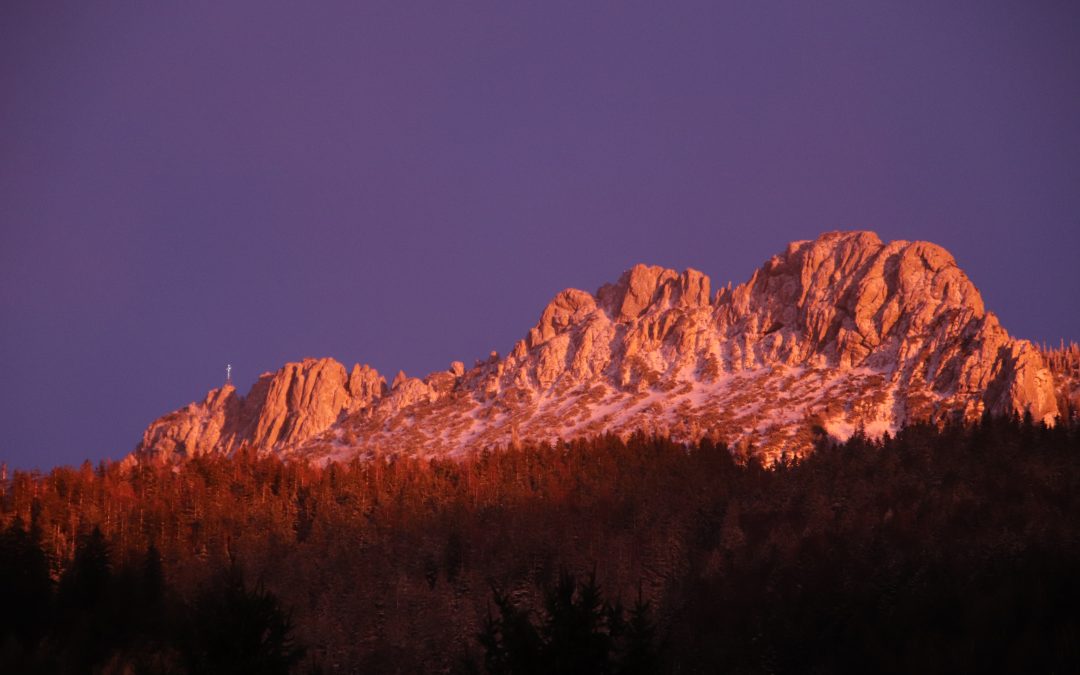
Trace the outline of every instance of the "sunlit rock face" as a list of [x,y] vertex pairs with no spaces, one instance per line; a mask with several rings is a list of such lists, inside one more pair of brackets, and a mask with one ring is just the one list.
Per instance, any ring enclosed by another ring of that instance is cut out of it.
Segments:
[[227,385],[211,391],[202,403],[194,403],[153,422],[145,432],[136,454],[158,459],[184,458],[212,452],[229,452],[249,446],[263,450],[288,450],[323,432],[349,414],[370,406],[386,393],[385,381],[372,367],[356,365],[348,375],[343,365],[332,359],[306,359],[301,362],[287,364],[277,372],[263,374],[244,397],[238,396],[233,386]]
[[1039,351],[1026,341],[1012,339],[983,304],[980,294],[947,251],[929,242],[885,242],[870,232],[838,232],[790,244],[756,271],[746,283],[712,293],[710,279],[699,272],[637,265],[593,294],[571,288],[560,293],[543,310],[538,321],[504,358],[494,353],[467,369],[461,361],[421,379],[399,373],[390,388],[373,368],[355,366],[350,373],[333,359],[308,359],[263,376],[242,399],[230,386],[211,391],[205,400],[157,420],[146,431],[134,457],[168,460],[209,452],[232,452],[242,447],[317,460],[394,455],[450,455],[521,440],[544,441],[610,432],[626,435],[638,430],[693,441],[707,436],[731,444],[737,453],[771,459],[804,453],[821,433],[844,438],[860,428],[874,436],[913,420],[974,419],[985,411],[1029,413],[1050,423],[1058,413],[1053,378]]

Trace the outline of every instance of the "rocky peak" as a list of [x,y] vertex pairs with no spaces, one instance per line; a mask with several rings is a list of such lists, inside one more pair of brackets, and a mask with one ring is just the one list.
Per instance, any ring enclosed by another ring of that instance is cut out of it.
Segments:
[[922,334],[933,325],[948,324],[957,331],[968,320],[981,318],[985,313],[979,292],[946,251],[938,246],[924,242],[895,241],[885,245],[871,232],[826,233],[816,240],[792,243],[783,253],[770,259],[748,282],[734,289],[721,312],[723,321],[752,331],[780,332],[796,350],[794,362],[811,356],[826,355],[834,362],[850,366],[861,364],[884,343]]
[[539,320],[535,327],[530,331],[527,342],[530,347],[534,347],[549,340],[566,328],[570,325],[581,321],[583,317],[596,309],[596,302],[593,296],[587,292],[575,289],[566,289],[555,296],[543,311]]
[[213,451],[230,452],[245,445],[261,449],[280,449],[293,447],[326,430],[345,414],[368,408],[385,395],[385,381],[373,368],[356,364],[348,377],[342,364],[330,358],[317,359],[309,358],[295,363],[288,363],[276,372],[261,375],[245,397],[240,397],[233,386],[228,384],[209,393],[202,403],[190,405],[155,421],[146,431],[136,452],[151,457],[189,457]]
[[387,387],[385,379],[374,369],[367,365],[355,364],[350,374],[347,386],[348,392],[352,399],[350,410],[368,406],[387,393]]
[[657,266],[638,264],[625,272],[615,284],[606,284],[597,291],[598,302],[615,321],[632,322],[648,310],[676,307],[696,307],[708,304],[710,299],[709,278],[698,271],[689,269],[681,274],[673,270]]
[[353,402],[349,387],[350,381],[342,364],[332,359],[309,359],[297,363],[291,363],[282,368],[271,381],[251,442],[260,447],[270,447],[281,444],[290,444],[320,432],[336,421],[341,412],[349,409]]

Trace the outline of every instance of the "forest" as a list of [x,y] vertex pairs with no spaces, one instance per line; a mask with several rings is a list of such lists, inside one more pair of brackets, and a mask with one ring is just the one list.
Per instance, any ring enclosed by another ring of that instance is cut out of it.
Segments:
[[1050,428],[1024,418],[987,416],[975,424],[911,425],[875,441],[860,433],[839,444],[822,435],[810,456],[773,466],[736,462],[724,444],[687,445],[641,435],[478,451],[460,460],[389,459],[318,466],[250,453],[197,457],[179,466],[102,464],[5,474],[0,487],[0,673],[499,673],[1076,672],[1080,660],[1080,424],[1065,419]]

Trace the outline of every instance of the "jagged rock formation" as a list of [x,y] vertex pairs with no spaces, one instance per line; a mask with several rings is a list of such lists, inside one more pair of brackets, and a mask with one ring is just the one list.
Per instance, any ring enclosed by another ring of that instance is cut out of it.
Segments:
[[229,452],[249,446],[265,450],[282,450],[291,448],[322,432],[348,414],[367,408],[384,395],[386,388],[385,380],[372,368],[356,364],[348,375],[343,365],[332,359],[324,358],[288,364],[275,373],[264,373],[242,399],[231,384],[210,391],[203,403],[194,403],[153,422],[145,432],[137,453],[153,458],[183,458],[211,452]]
[[861,426],[872,434],[892,430],[910,419],[975,418],[985,410],[1029,412],[1037,419],[1051,421],[1059,413],[1053,379],[1039,351],[1027,341],[1012,339],[985,307],[977,290],[946,250],[927,242],[883,242],[871,232],[827,233],[813,241],[794,242],[758,270],[747,283],[711,294],[709,278],[700,273],[638,265],[593,294],[573,289],[560,292],[544,310],[538,322],[504,359],[496,353],[467,370],[461,362],[421,379],[399,373],[389,389],[375,370],[357,366],[347,378],[344,367],[331,359],[307,360],[262,377],[242,400],[230,386],[210,392],[206,400],[153,422],[136,451],[136,457],[172,458],[244,447],[320,459],[393,454],[443,455],[512,442],[641,430],[693,441],[707,435],[768,459],[810,448],[815,432],[845,437]]

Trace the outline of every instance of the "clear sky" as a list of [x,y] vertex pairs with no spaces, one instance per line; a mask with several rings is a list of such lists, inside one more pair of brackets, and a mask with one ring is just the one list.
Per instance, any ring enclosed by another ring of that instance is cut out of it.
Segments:
[[788,242],[834,229],[869,228],[887,239],[929,239],[950,249],[1012,334],[1039,340],[1080,339],[1080,3],[1031,0],[959,2],[406,2],[43,2],[7,0],[0,9],[0,458],[18,468],[124,457],[150,421],[221,384],[227,361],[243,390],[262,372],[310,355],[371,364],[391,379],[399,368],[416,376],[508,348],[528,331],[551,296],[567,286],[594,290],[636,262],[703,270],[718,284],[742,281]]

